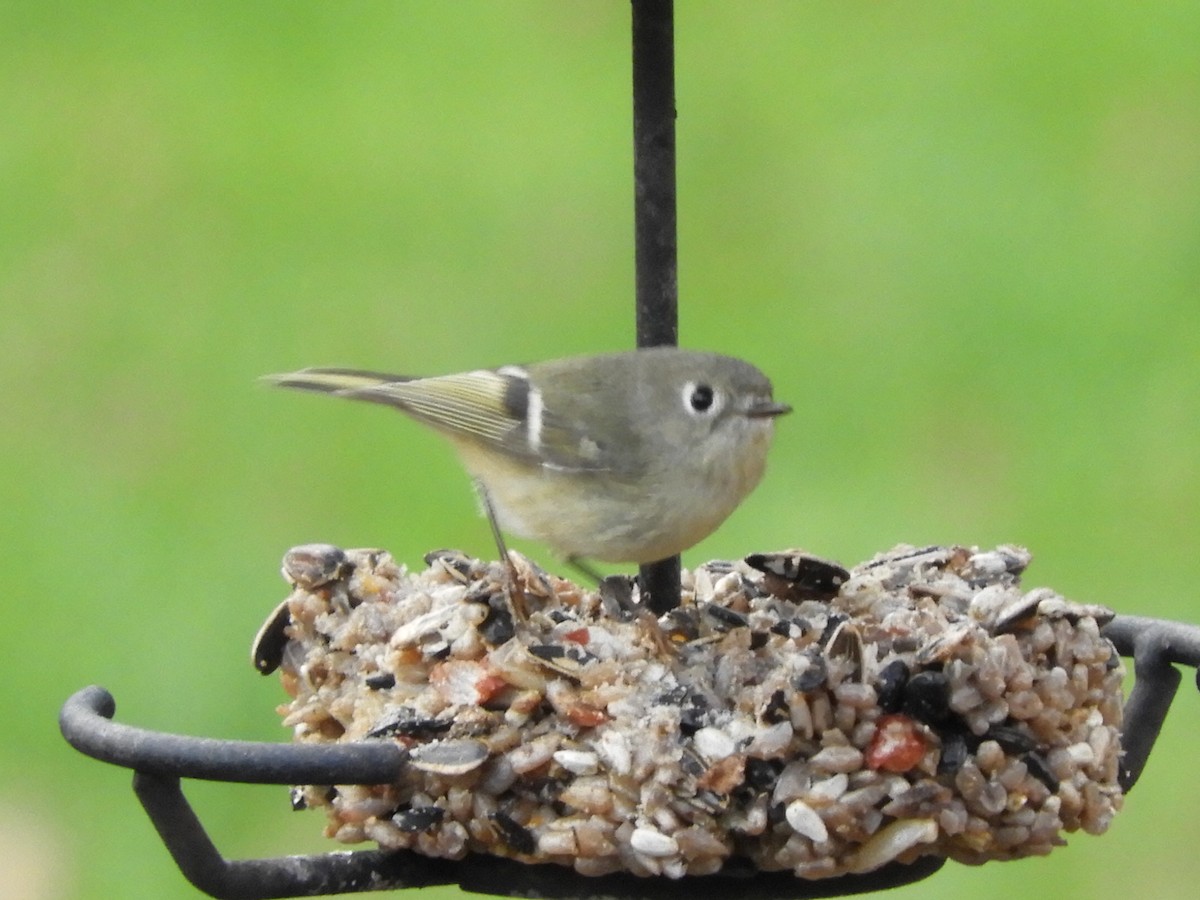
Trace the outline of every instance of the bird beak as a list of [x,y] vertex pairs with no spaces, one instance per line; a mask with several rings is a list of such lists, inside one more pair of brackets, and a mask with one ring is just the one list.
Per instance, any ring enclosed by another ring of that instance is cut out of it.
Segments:
[[745,411],[745,416],[752,418],[773,418],[791,412],[793,408],[789,405],[775,402],[771,400],[755,400]]

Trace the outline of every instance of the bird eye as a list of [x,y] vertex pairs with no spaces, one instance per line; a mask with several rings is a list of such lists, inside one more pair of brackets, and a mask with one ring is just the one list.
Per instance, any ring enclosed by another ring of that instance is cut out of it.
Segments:
[[688,384],[685,390],[685,397],[687,405],[694,411],[700,413],[708,412],[714,406],[715,395],[711,386],[702,383],[696,384]]

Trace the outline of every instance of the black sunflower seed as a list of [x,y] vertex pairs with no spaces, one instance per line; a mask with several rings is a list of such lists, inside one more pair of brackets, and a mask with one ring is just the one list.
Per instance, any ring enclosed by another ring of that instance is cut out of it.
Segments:
[[421,806],[397,812],[392,816],[392,820],[400,831],[412,833],[426,831],[438,824],[442,821],[446,813],[445,809],[435,806]]

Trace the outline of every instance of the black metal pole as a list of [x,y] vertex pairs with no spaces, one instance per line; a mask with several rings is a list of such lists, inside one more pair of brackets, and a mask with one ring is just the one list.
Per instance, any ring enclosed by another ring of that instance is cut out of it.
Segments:
[[[673,14],[673,0],[632,0],[632,79],[634,134],[636,313],[637,347],[672,346],[678,344],[676,179]],[[679,605],[681,565],[679,555],[640,567],[639,579],[651,609],[659,615]]]

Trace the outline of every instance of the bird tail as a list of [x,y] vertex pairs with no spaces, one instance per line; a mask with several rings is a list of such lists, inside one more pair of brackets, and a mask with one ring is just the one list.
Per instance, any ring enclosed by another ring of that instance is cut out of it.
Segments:
[[277,386],[308,391],[326,393],[349,398],[398,405],[395,395],[389,390],[390,386],[415,380],[410,376],[387,374],[354,369],[321,367],[304,369],[292,373],[264,376],[263,381]]

